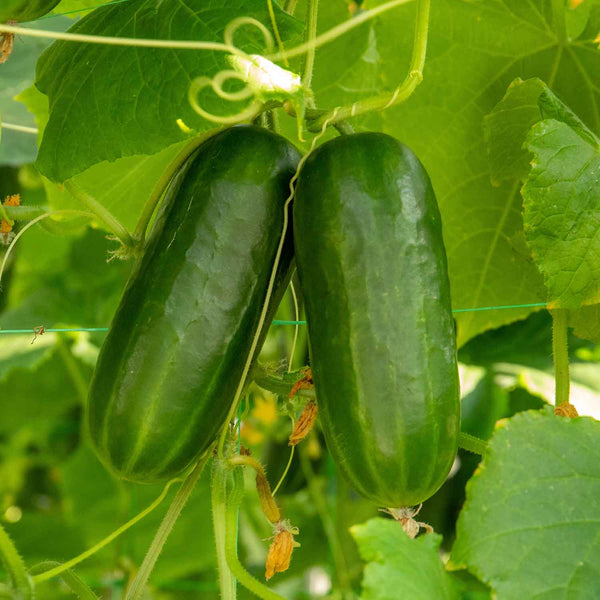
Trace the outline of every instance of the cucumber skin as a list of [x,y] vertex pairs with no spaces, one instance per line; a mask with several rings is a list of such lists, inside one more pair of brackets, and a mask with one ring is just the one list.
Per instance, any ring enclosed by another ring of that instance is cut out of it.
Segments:
[[[255,334],[282,229],[284,201],[289,194],[289,182],[295,171],[301,155],[283,138],[259,127],[233,127],[207,140],[171,185],[142,256],[135,266],[100,354],[89,392],[87,416],[89,432],[100,459],[115,475],[128,480],[150,483],[174,478],[206,451],[224,425]],[[274,292],[261,338],[261,343],[292,274],[293,249],[290,232],[283,251]]]
[[2,0],[3,5],[0,9],[0,22],[5,22],[14,21],[18,22],[29,21],[42,17],[53,9],[58,4],[60,0]]
[[439,212],[429,177],[412,151],[390,136],[377,133],[363,133],[332,139],[310,154],[299,175],[294,206],[294,239],[298,272],[305,301],[311,347],[311,363],[324,435],[333,459],[355,489],[367,498],[384,507],[415,506],[434,494],[445,480],[455,458],[460,427],[459,382],[446,260]]

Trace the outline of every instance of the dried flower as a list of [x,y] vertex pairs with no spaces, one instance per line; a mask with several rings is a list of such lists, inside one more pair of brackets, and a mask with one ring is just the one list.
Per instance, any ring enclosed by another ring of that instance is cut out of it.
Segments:
[[383,512],[392,516],[396,521],[400,523],[405,533],[411,538],[415,538],[422,527],[428,533],[432,533],[433,529],[429,524],[417,521],[413,518],[420,512],[422,505],[421,503],[417,508],[409,507],[391,508],[379,509]]
[[289,398],[291,398],[301,389],[309,389],[315,386],[314,385],[311,368],[307,367],[304,372],[304,376],[294,384],[289,394]]
[[318,409],[317,404],[311,400],[306,405],[294,427],[289,439],[289,445],[294,446],[307,436],[311,430],[317,417]]
[[299,545],[294,540],[293,534],[298,534],[298,529],[290,526],[289,521],[279,521],[275,526],[275,534],[266,559],[266,568],[265,577],[268,581],[276,572],[285,572],[289,567],[293,548]]
[[570,418],[578,417],[579,415],[576,409],[576,407],[568,402],[565,402],[560,404],[554,408],[554,414],[558,416]]

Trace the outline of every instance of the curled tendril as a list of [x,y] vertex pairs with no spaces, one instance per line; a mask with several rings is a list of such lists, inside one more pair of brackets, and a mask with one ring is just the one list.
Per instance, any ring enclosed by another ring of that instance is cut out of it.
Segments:
[[[251,17],[239,17],[229,22],[224,31],[224,40],[226,44],[236,48],[234,41],[234,37],[237,30],[242,26],[247,25],[251,25],[257,28],[263,35],[266,51],[271,52],[274,50],[274,40],[272,34],[264,24],[257,20]],[[246,56],[244,52],[239,51],[242,55]]]
[[[243,91],[246,94],[244,98],[251,97],[254,93],[248,86],[236,93],[225,93],[220,86],[215,83],[215,80],[207,77],[200,77],[193,80],[189,88],[188,97],[190,103],[193,109],[204,118],[215,123],[228,124],[234,124],[250,118],[254,117],[260,109],[262,103],[256,100],[251,103],[243,110],[232,115],[222,116],[211,113],[202,108],[198,102],[198,95],[201,90],[207,87],[212,87],[213,91],[220,97],[230,100],[232,95],[235,99],[239,99]],[[239,74],[232,71],[224,71],[227,75],[223,80],[234,78],[244,81],[243,77]]]
[[[204,76],[194,79],[191,84],[188,93],[189,102],[194,111],[207,120],[216,123],[229,125],[253,118],[260,110],[262,102],[255,98],[249,105],[239,112],[231,115],[215,115],[202,108],[198,100],[198,95],[203,89],[210,87],[219,98],[233,102],[246,100],[255,96],[255,92],[248,83],[247,79],[239,72],[231,70],[222,70],[212,78]],[[237,47],[234,42],[235,35],[240,27],[250,25],[256,28],[262,34],[265,50],[268,54],[274,50],[274,38],[266,26],[256,19],[249,17],[239,17],[229,22],[224,31],[224,42],[232,48],[232,54],[248,59],[248,55]],[[243,83],[244,87],[234,92],[226,91],[224,87],[229,80],[236,80]]]

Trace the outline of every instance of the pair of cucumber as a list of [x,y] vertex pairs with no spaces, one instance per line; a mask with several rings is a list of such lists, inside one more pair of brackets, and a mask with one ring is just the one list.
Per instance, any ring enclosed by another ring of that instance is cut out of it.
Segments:
[[[446,264],[439,214],[429,178],[412,151],[384,134],[367,133],[340,137],[321,146],[308,157],[299,174],[294,205],[294,247],[309,325],[313,371],[326,441],[334,459],[356,489],[383,507],[413,506],[433,494],[445,480],[456,452],[459,424],[457,362]],[[99,357],[89,396],[88,421],[92,439],[103,462],[120,477],[145,482],[171,478],[186,468],[211,445],[225,421],[255,335],[283,223],[283,205],[301,156],[285,139],[259,127],[235,127],[218,134],[204,143],[171,185],[143,255],[135,267]],[[266,323],[267,327],[288,283],[294,254],[290,235],[284,248]]]

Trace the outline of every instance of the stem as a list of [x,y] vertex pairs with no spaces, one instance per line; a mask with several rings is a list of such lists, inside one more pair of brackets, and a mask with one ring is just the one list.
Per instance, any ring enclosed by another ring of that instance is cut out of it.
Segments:
[[28,229],[32,227],[37,223],[45,219],[54,215],[67,213],[71,214],[73,213],[87,216],[92,219],[96,217],[91,213],[86,213],[82,211],[69,209],[65,209],[63,210],[55,211],[42,214],[25,225],[14,238],[8,247],[5,253],[1,264],[0,265],[0,284],[1,284],[6,265],[11,254],[18,241]]
[[135,243],[127,229],[101,204],[72,179],[64,183],[65,188],[78,200],[84,204],[88,209],[92,211],[108,230],[112,232],[122,243],[125,247],[133,247]]
[[149,506],[105,538],[78,556],[62,564],[40,574],[34,575],[33,579],[35,583],[40,583],[61,574],[89,557],[107,545],[151,512],[164,500],[171,485],[177,481],[181,481],[178,479],[173,479],[167,483],[160,495]]
[[308,0],[307,7],[307,37],[306,41],[309,45],[307,52],[303,75],[302,76],[302,82],[305,87],[310,89],[312,80],[316,50],[316,46],[314,44],[317,32],[318,8],[319,0]]
[[181,512],[188,500],[194,487],[198,480],[211,453],[209,449],[200,459],[192,471],[188,475],[179,489],[172,502],[156,533],[151,545],[137,573],[126,594],[126,600],[137,600],[141,599],[146,583],[167,539]]
[[[307,42],[288,50],[264,57],[274,62],[302,55],[306,53],[311,47],[317,48],[327,44],[337,39],[342,35],[358,27],[377,16],[395,8],[413,1],[414,0],[392,0],[369,10],[361,12],[360,14],[329,30],[318,36],[311,42]],[[2,26],[0,26],[0,31],[2,31]]]
[[[295,451],[296,446],[292,446],[287,464],[285,469],[279,481],[275,487],[273,491],[273,495],[274,497],[285,479],[288,473],[291,466]],[[293,420],[292,425],[293,427]]]
[[26,206],[2,206],[2,212],[8,216],[10,220],[19,221],[29,221],[41,215],[48,213],[48,209],[41,206]]
[[227,562],[230,568],[241,584],[260,598],[264,600],[286,600],[281,596],[274,592],[262,583],[253,577],[245,568],[239,560],[236,547],[237,533],[237,515],[244,493],[243,476],[242,469],[236,468],[233,474],[233,488],[230,495],[226,513],[226,524],[225,549]]
[[333,125],[340,135],[351,135],[351,134],[355,133],[354,129],[348,122],[344,121],[340,121],[333,124]]
[[[211,491],[213,523],[215,538],[220,589],[221,593],[221,600],[235,600],[236,596],[236,581],[228,565],[225,546],[226,544],[226,522],[227,500],[226,489],[228,469],[225,466],[225,460],[217,457],[213,458],[212,472]],[[238,534],[234,534],[236,539]]]
[[[68,569],[62,573],[62,579],[69,589],[76,594],[80,600],[99,600],[99,598],[83,580],[75,573],[72,570]],[[31,575],[37,572],[43,572],[56,567],[61,567],[60,563],[53,561],[45,561],[34,566],[30,571]]]
[[0,554],[2,561],[9,576],[15,598],[19,600],[33,600],[33,588],[32,581],[28,574],[23,560],[19,554],[15,546],[5,529],[0,524]]
[[253,457],[244,455],[235,455],[229,459],[229,463],[236,466],[246,466],[250,467],[255,470],[256,473],[261,475],[266,476],[263,466],[255,459]]
[[35,29],[4,24],[0,24],[0,33],[11,33],[15,35],[47,39],[61,40],[69,42],[79,42],[89,44],[97,44],[117,46],[152,48],[198,50],[210,50],[231,53],[239,52],[238,48],[229,45],[215,42],[176,40],[166,40],[92,35],[59,32]]
[[[279,51],[282,52],[284,51],[284,47],[283,42],[281,38],[276,19],[273,6],[273,0],[267,0],[268,9],[273,30],[277,43]],[[287,59],[284,59],[285,66],[289,69],[289,63]]]
[[143,244],[148,226],[156,208],[173,177],[177,174],[188,159],[202,143],[214,135],[222,131],[224,128],[212,129],[207,133],[195,137],[187,144],[183,148],[170,163],[154,186],[150,195],[143,208],[137,223],[133,236],[138,243]]
[[10,130],[37,135],[39,132],[37,128],[30,127],[21,125],[2,122],[0,124],[0,128],[3,129]]
[[426,56],[429,25],[430,0],[417,0],[417,11],[414,40],[409,72],[402,84],[393,93],[388,93],[357,102],[348,107],[341,107],[313,121],[307,128],[311,131],[318,131],[326,120],[332,124],[356,116],[370,112],[383,110],[403,102],[411,96],[422,80]]
[[[254,375],[253,380],[258,386],[277,395],[288,396],[291,391],[293,386],[293,382],[286,382],[280,378],[260,373],[258,370]],[[314,388],[308,389],[299,389],[296,393],[296,395],[312,399],[316,398],[316,393]]]
[[567,325],[568,313],[566,309],[557,309],[551,311],[553,322],[553,336],[552,340],[555,378],[555,406],[558,407],[559,405],[569,401],[570,391],[569,359],[568,356],[568,330]]
[[304,447],[299,447],[299,455],[302,470],[307,480],[309,491],[311,495],[318,514],[323,526],[328,543],[331,550],[335,566],[336,575],[341,589],[345,594],[351,591],[350,579],[345,558],[335,527],[326,499],[323,494],[320,486]]
[[464,432],[460,432],[458,440],[458,446],[463,449],[469,452],[483,456],[487,453],[488,446],[487,442],[481,439],[471,435]]
[[295,11],[297,3],[298,0],[285,0],[284,4],[283,9],[287,14],[293,15]]
[[[292,343],[292,347],[290,353],[290,357],[288,365],[288,373],[292,372],[291,371],[298,339],[299,327],[297,323],[294,327],[294,335]],[[297,321],[299,320],[299,307],[298,300],[294,285],[292,281],[290,281],[289,287],[293,302],[294,306],[294,320]]]

